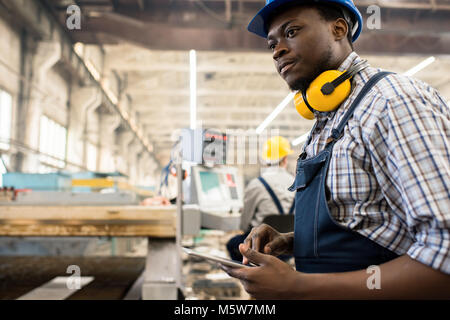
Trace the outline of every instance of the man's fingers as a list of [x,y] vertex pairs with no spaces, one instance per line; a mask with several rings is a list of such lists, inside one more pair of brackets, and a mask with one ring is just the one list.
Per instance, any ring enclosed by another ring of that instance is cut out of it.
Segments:
[[261,239],[258,232],[255,232],[252,237],[252,249],[258,251],[260,250]]
[[252,243],[252,239],[250,234],[244,241],[243,243],[248,246],[251,247]]
[[241,281],[241,283],[243,286],[245,291],[249,292],[251,288],[250,289],[250,285],[251,283],[247,280],[247,276],[246,273],[243,273],[238,270],[241,270],[243,268],[231,268],[220,264],[221,269],[226,272],[229,276],[233,277]]
[[[239,246],[242,246],[243,249],[241,249],[245,251],[249,248],[251,247],[249,246],[244,242],[242,245]],[[244,255],[243,258],[242,263],[246,265],[250,262],[248,260]],[[240,247],[239,250],[241,250]]]
[[250,233],[245,239],[243,243],[249,247],[253,246],[252,245],[252,241],[253,229],[252,230]]
[[[243,243],[246,246],[245,251],[247,248],[251,248],[253,243],[252,239],[253,233],[254,235],[255,228],[252,228],[252,229],[249,234],[246,238]],[[243,257],[242,263],[244,264],[248,264],[249,263],[248,259],[244,256]]]
[[[271,246],[270,252],[266,252],[265,242],[271,238],[270,233],[272,229],[267,225],[263,224],[258,227],[253,228],[250,233],[245,239],[243,244],[246,246],[246,250],[250,248],[258,252],[270,253],[274,250]],[[243,263],[248,265],[248,259],[243,255]]]
[[244,245],[240,245],[239,248],[240,251],[242,255],[248,259],[249,261],[254,263],[258,265],[262,265],[265,264],[267,257],[263,254],[250,248],[246,248]]
[[264,248],[264,253],[269,254],[275,255],[283,253],[287,248],[286,249],[287,244],[285,239],[281,237],[278,237],[268,243],[266,245]]
[[242,269],[244,268],[234,268],[228,267],[222,264],[220,264],[221,269],[227,273],[230,276],[240,280],[246,280],[247,278],[246,274]]

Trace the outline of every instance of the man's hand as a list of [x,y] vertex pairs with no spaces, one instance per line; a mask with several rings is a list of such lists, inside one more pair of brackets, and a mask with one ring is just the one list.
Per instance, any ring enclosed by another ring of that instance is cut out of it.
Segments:
[[[293,248],[293,239],[294,237],[293,233],[280,233],[265,223],[259,226],[252,229],[250,233],[244,241],[245,246],[254,250],[255,251],[276,256],[283,254],[292,254]],[[248,265],[248,260],[244,254],[243,257],[243,263]]]
[[450,276],[425,265],[404,255],[380,265],[380,278],[381,284],[380,289],[373,289],[368,286],[368,281],[371,276],[366,269],[348,272],[328,273],[304,273],[296,271],[280,260],[270,255],[260,253],[241,243],[239,249],[245,258],[260,266],[254,267],[230,268],[222,265],[222,269],[231,276],[240,279],[246,291],[253,297],[259,299],[450,299]]
[[291,293],[296,290],[295,286],[299,279],[301,273],[297,272],[284,262],[273,256],[257,252],[244,244],[240,244],[239,249],[244,258],[258,265],[257,267],[251,267],[233,268],[221,265],[222,269],[231,276],[240,280],[245,290],[253,297],[257,299],[294,299],[299,297]]
[[140,205],[145,206],[164,206],[169,205],[171,204],[169,200],[167,198],[160,196],[154,196],[156,197],[147,198],[142,201],[141,201]]

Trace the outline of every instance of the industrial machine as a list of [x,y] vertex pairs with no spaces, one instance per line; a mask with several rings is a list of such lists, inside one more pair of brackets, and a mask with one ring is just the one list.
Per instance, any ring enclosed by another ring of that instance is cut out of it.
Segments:
[[223,166],[210,168],[201,166],[193,166],[192,170],[190,191],[191,195],[190,199],[192,203],[198,204],[199,210],[201,214],[201,226],[206,228],[215,229],[226,231],[239,230],[240,218],[240,211],[243,205],[243,186],[242,179],[238,174],[238,169],[234,167]]

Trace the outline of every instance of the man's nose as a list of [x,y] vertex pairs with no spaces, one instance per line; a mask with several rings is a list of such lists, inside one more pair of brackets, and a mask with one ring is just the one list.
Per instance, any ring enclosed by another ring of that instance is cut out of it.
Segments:
[[274,60],[278,60],[281,57],[288,52],[288,48],[285,43],[284,41],[280,41],[275,47],[273,54],[273,58]]

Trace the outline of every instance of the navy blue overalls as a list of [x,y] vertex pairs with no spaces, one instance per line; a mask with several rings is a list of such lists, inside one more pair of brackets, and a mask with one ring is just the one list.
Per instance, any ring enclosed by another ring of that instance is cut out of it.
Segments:
[[[330,213],[327,203],[327,197],[325,189],[327,172],[332,154],[333,146],[343,133],[344,128],[355,109],[366,94],[375,84],[389,73],[381,72],[371,78],[362,90],[348,110],[341,121],[328,140],[325,149],[312,158],[306,159],[306,152],[302,153],[298,158],[295,181],[289,190],[296,191],[295,203],[294,254],[297,271],[308,273],[322,273],[341,272],[365,269],[371,265],[378,265],[396,258],[396,254],[365,237],[335,222]],[[307,145],[312,141],[310,137],[306,144]]]

